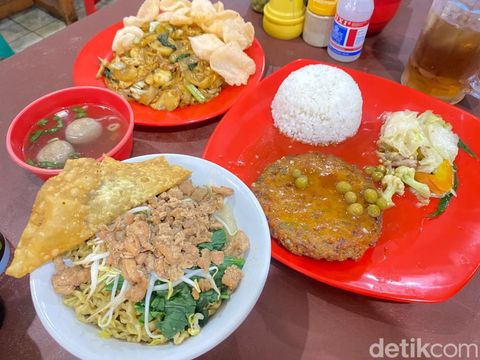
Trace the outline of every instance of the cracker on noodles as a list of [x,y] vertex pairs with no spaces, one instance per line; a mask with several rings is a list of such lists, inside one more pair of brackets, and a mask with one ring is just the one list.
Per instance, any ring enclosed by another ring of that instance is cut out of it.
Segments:
[[[206,34],[190,38],[193,51],[198,58],[209,61],[213,53],[217,52],[214,58],[214,64],[210,63],[211,68],[222,76],[228,85],[243,85],[247,83],[249,76],[255,73],[255,63],[242,50],[246,49],[251,46],[254,40],[254,26],[249,22],[245,22],[241,15],[233,10],[225,10],[222,2],[213,3],[209,0],[145,0],[137,15],[124,18],[124,25],[140,26],[151,19],[155,19],[160,22],[168,22],[175,26],[190,25],[194,24],[200,27]],[[134,31],[130,30],[114,41],[114,50],[125,52],[131,47],[137,37]],[[233,53],[226,53],[233,48]],[[232,69],[228,68],[233,65]]]
[[228,43],[213,52],[210,58],[210,65],[212,69],[223,77],[228,84],[233,85],[243,85],[247,84],[249,76],[255,73],[256,69],[256,65],[254,61],[244,53],[240,47],[235,43]]
[[196,56],[203,60],[209,61],[212,53],[219,48],[225,45],[216,35],[212,34],[203,34],[193,37],[189,38],[192,48]]
[[138,163],[124,163],[107,157],[101,162],[87,158],[66,161],[65,169],[58,175],[49,179],[41,188],[34,203],[29,221],[21,237],[12,262],[6,273],[17,278],[22,277],[60,254],[75,248],[91,237],[104,225],[111,223],[114,219],[130,209],[143,203],[154,196],[180,183],[190,176],[189,170],[170,164],[162,157]]

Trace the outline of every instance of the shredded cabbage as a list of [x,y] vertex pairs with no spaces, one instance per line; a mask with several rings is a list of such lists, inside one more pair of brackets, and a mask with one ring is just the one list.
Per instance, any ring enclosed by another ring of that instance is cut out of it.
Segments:
[[401,160],[410,161],[414,160],[416,171],[431,173],[439,167],[443,160],[448,160],[452,165],[458,153],[458,145],[459,137],[451,130],[451,125],[447,123],[439,116],[427,111],[419,115],[418,112],[407,110],[386,114],[386,120],[381,130],[381,134],[378,143],[380,151],[380,156],[386,161],[392,161],[401,162]]

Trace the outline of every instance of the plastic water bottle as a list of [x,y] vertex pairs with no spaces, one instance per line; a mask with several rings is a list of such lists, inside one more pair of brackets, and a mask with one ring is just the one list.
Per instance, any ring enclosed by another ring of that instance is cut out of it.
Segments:
[[374,8],[374,4],[373,0],[339,0],[327,50],[329,55],[334,59],[343,62],[351,62],[355,60],[360,56],[366,35],[368,27]]

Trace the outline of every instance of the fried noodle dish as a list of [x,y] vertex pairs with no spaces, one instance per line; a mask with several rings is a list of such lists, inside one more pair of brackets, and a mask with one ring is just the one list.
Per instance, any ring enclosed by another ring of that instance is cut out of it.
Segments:
[[[224,84],[224,79],[218,74],[212,70],[207,61],[199,59],[193,52],[190,43],[189,37],[200,35],[204,32],[196,25],[187,25],[176,27],[166,23],[151,23],[143,25],[144,34],[139,42],[133,45],[128,53],[116,53],[111,62],[102,59],[99,75],[104,75],[106,85],[110,89],[126,97],[131,98],[142,104],[147,105],[157,110],[170,110],[208,101],[218,95]],[[149,33],[149,27],[154,28]]]
[[123,19],[124,27],[118,30],[112,42],[113,57],[105,59],[99,58],[100,66],[96,78],[103,78],[107,87],[129,99],[151,107],[156,110],[172,111],[179,108],[209,101],[218,95],[226,85],[235,86],[246,85],[250,76],[256,72],[256,63],[243,51],[252,45],[254,38],[254,28],[250,22],[246,22],[236,11],[226,10],[221,2],[212,3],[208,0],[146,0],[140,7],[136,16],[130,16]]

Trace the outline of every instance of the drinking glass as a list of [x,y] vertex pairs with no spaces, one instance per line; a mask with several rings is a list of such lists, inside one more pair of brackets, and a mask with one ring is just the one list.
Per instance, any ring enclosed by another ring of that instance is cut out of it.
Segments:
[[428,14],[426,23],[407,64],[401,79],[402,84],[418,90],[453,104],[458,103],[468,93],[480,99],[480,0],[434,0]]

